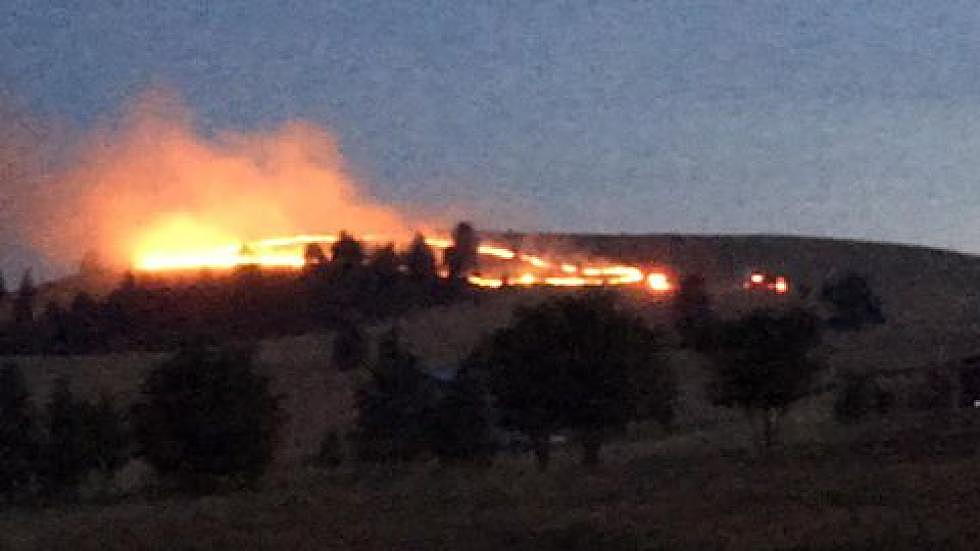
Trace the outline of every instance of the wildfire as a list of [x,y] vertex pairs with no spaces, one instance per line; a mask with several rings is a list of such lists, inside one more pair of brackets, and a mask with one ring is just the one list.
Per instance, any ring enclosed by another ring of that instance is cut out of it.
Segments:
[[[657,270],[646,273],[639,267],[613,264],[583,265],[548,259],[538,255],[518,252],[496,244],[480,244],[477,252],[491,263],[497,263],[499,270],[513,275],[489,275],[482,273],[471,274],[467,278],[470,284],[487,288],[498,288],[506,286],[541,286],[573,287],[631,285],[645,283],[648,289],[656,293],[671,292],[673,288],[667,273]],[[299,269],[305,265],[304,248],[310,243],[333,244],[339,237],[331,234],[302,234],[293,236],[262,239],[244,243],[229,243],[218,246],[202,247],[187,246],[192,240],[176,240],[184,246],[161,247],[136,253],[133,266],[138,270],[159,272],[209,268],[214,269],[227,269],[242,265],[256,265],[268,268]],[[452,245],[452,240],[441,237],[426,238],[427,245],[437,250],[444,250]],[[385,236],[368,235],[363,238],[366,243],[383,243],[393,241]],[[149,242],[146,246],[159,245]]]

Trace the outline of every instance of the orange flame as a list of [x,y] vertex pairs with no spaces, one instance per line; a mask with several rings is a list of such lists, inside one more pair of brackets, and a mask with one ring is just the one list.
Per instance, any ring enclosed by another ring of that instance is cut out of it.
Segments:
[[[165,234],[167,239],[146,241],[147,251],[135,255],[133,264],[136,269],[146,271],[168,271],[207,268],[231,268],[238,265],[252,264],[275,268],[302,268],[305,263],[304,246],[310,243],[330,244],[336,242],[337,236],[330,234],[303,234],[289,237],[269,238],[244,243],[231,241],[219,246],[212,246],[205,238],[217,240],[224,236],[218,231],[210,232],[186,220],[176,219]],[[502,263],[508,266],[512,263],[526,264],[531,269],[545,272],[525,271],[514,277],[492,276],[475,273],[466,278],[471,285],[488,288],[499,288],[506,285],[521,286],[535,286],[539,285],[569,287],[630,285],[645,282],[647,287],[653,292],[669,292],[674,288],[665,272],[655,271],[645,274],[639,267],[623,265],[589,265],[580,267],[567,262],[553,261],[537,255],[522,253],[494,244],[479,245],[478,254],[489,258],[490,263]],[[452,240],[442,237],[426,238],[426,243],[436,249],[445,249],[451,246]],[[385,237],[369,235],[363,239],[368,243],[381,243],[393,241]],[[562,275],[547,272],[554,267],[558,267]],[[197,241],[203,242],[208,246],[194,246]],[[446,273],[439,272],[441,277],[447,277]]]

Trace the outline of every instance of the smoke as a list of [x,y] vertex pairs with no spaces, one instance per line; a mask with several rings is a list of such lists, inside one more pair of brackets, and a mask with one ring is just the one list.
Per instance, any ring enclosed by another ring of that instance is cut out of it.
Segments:
[[43,192],[35,194],[29,233],[35,245],[49,255],[74,261],[90,247],[114,265],[126,265],[141,251],[199,250],[248,240],[301,233],[333,233],[343,229],[359,235],[379,234],[402,239],[415,224],[392,208],[375,203],[359,194],[338,150],[336,141],[325,130],[304,122],[290,122],[272,130],[252,133],[226,132],[206,137],[195,130],[192,116],[173,94],[154,90],[141,96],[115,120],[85,134],[68,167],[42,182]]

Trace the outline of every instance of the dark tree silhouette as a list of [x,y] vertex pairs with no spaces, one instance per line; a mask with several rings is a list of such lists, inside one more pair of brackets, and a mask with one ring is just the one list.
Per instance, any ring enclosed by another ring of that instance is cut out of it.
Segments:
[[5,278],[2,271],[0,271],[0,305],[2,305],[6,299],[8,294],[8,290],[7,290]]
[[404,348],[396,331],[392,330],[379,341],[377,362],[370,368],[370,380],[357,391],[356,402],[358,415],[356,429],[353,435],[356,455],[361,461],[386,462],[411,460],[428,447],[426,440],[427,428],[434,400],[433,380],[419,370],[417,358]]
[[279,398],[270,393],[268,377],[257,375],[253,369],[253,350],[245,348],[208,348],[193,346],[179,351],[148,374],[142,384],[142,401],[133,408],[136,441],[141,455],[162,474],[173,476],[186,490],[206,490],[219,477],[235,477],[242,482],[252,482],[262,475],[272,458],[275,436],[280,420]]
[[42,333],[38,336],[45,351],[57,354],[64,354],[69,352],[68,335],[70,328],[70,322],[68,314],[62,306],[55,301],[50,301],[45,307],[40,319],[39,325]]
[[5,363],[0,368],[0,494],[12,495],[25,492],[29,489],[35,469],[39,448],[39,435],[34,418],[34,412],[24,378],[20,369],[14,363]]
[[340,270],[344,271],[349,270],[362,265],[365,259],[365,255],[363,245],[350,234],[342,230],[339,235],[339,239],[331,246],[332,261]]
[[86,291],[81,291],[76,295],[71,304],[68,313],[67,347],[70,352],[89,353],[104,349],[105,343],[100,305]]
[[429,426],[429,441],[436,456],[444,463],[477,462],[487,462],[491,457],[495,450],[492,432],[491,413],[487,391],[477,378],[470,375],[462,368],[455,378],[446,385],[444,394],[436,405]]
[[700,350],[704,350],[710,343],[710,333],[714,323],[714,318],[710,298],[706,291],[704,278],[698,274],[690,274],[681,279],[679,289],[673,300],[671,307],[674,326],[681,339],[682,346]]
[[304,262],[307,269],[312,269],[326,264],[327,260],[320,244],[316,243],[308,243],[305,248],[304,253]]
[[84,419],[87,465],[90,469],[94,469],[104,474],[108,474],[120,468],[129,457],[130,445],[130,435],[127,429],[125,416],[108,395],[103,394],[95,404],[85,404],[84,413]]
[[405,255],[405,264],[410,275],[414,279],[418,281],[431,281],[436,279],[436,267],[435,256],[431,248],[426,242],[423,234],[416,234],[411,243]]
[[368,261],[368,267],[375,282],[376,290],[382,290],[387,287],[393,286],[395,282],[401,275],[399,270],[400,264],[400,259],[393,243],[389,243],[372,252],[369,256]]
[[13,303],[13,322],[16,329],[20,331],[28,331],[34,320],[34,309],[37,292],[33,279],[32,273],[29,269],[25,271]]
[[331,364],[334,369],[344,372],[358,369],[364,366],[368,356],[368,339],[359,325],[351,321],[341,324],[336,333],[332,344],[331,357]]
[[453,240],[453,245],[445,250],[445,265],[451,280],[461,280],[466,278],[469,272],[476,268],[478,264],[478,252],[479,240],[472,225],[467,222],[460,222],[455,227],[452,234]]
[[708,388],[712,402],[720,406],[742,408],[753,427],[761,418],[762,434],[760,442],[764,448],[769,448],[773,441],[775,422],[798,400],[809,395],[815,382],[826,365],[812,357],[812,350],[821,342],[819,319],[807,310],[795,309],[781,314],[766,310],[757,310],[740,319],[722,323],[716,333],[714,346],[709,352],[712,375]]
[[828,321],[831,328],[839,330],[857,330],[869,324],[881,324],[886,321],[881,309],[880,299],[874,294],[866,278],[862,275],[855,272],[848,272],[838,278],[825,282],[821,290],[820,299],[832,309],[832,315]]
[[[641,414],[667,419],[673,402],[672,378],[659,356],[659,336],[633,314],[619,308],[612,295],[605,293],[588,293],[581,295],[560,297],[532,307],[518,310],[511,325],[495,332],[481,353],[487,357],[473,360],[485,364],[489,372],[489,384],[504,424],[527,434],[531,438],[540,469],[548,465],[548,437],[553,432],[566,427],[578,431],[583,442],[583,462],[590,466],[598,464],[601,444],[609,431],[618,429]],[[663,400],[658,406],[650,402],[654,396]]]
[[93,464],[86,448],[88,444],[85,433],[86,409],[72,394],[67,379],[59,378],[55,382],[46,410],[46,437],[41,456],[41,478],[48,494],[74,494],[79,482]]

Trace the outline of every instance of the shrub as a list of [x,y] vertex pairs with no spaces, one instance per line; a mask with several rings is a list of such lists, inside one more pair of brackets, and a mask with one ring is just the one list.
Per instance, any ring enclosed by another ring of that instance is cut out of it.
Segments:
[[445,393],[436,405],[429,428],[429,441],[433,452],[443,463],[484,462],[491,458],[495,450],[491,429],[490,414],[487,393],[475,379],[460,372],[455,379],[447,385]]
[[253,482],[262,475],[272,458],[275,434],[281,420],[278,396],[271,395],[268,379],[253,372],[253,351],[248,348],[208,348],[194,346],[179,351],[148,374],[142,385],[142,401],[133,408],[135,434],[140,454],[162,475],[171,476],[186,489],[202,490],[198,483],[211,485],[220,477],[231,477],[244,482]]
[[8,363],[0,367],[0,493],[8,495],[21,493],[29,490],[30,483],[35,473],[35,464],[38,454],[39,436],[34,417],[34,412],[22,373],[14,363]]
[[431,414],[434,401],[434,382],[417,367],[418,359],[403,347],[397,334],[394,330],[380,340],[377,360],[370,369],[370,379],[357,391],[356,402],[358,416],[353,438],[357,459],[364,461],[381,462],[404,461],[412,459],[427,448],[426,438],[427,424]]
[[548,467],[548,436],[563,427],[580,433],[583,448],[583,463],[590,467],[598,464],[601,445],[610,431],[620,430],[631,420],[648,415],[666,421],[671,417],[675,388],[668,368],[659,356],[660,336],[635,315],[619,307],[612,294],[590,293],[557,298],[517,312],[513,323],[493,333],[472,361],[488,370],[488,384],[505,427],[519,430],[530,437],[540,469]]
[[760,444],[767,449],[773,441],[776,420],[798,400],[809,395],[816,380],[825,365],[811,356],[811,352],[820,341],[820,331],[817,317],[802,308],[780,314],[767,310],[757,310],[740,319],[720,324],[710,354],[711,378],[707,389],[713,404],[742,409],[754,426],[756,420],[761,419],[762,431]]

